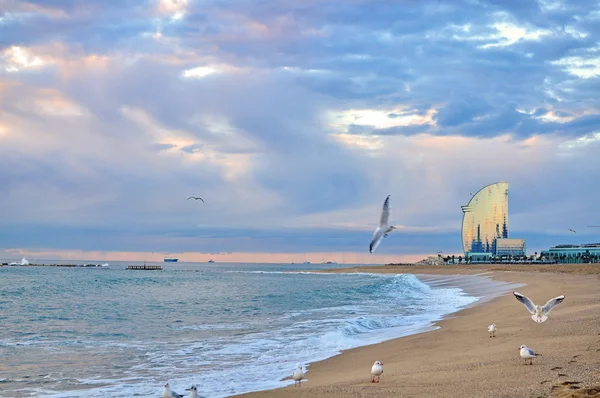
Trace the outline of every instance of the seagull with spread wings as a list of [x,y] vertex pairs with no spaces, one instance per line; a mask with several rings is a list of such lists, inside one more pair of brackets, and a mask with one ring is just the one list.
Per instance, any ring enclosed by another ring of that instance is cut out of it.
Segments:
[[539,305],[534,304],[529,298],[515,291],[513,293],[517,300],[523,304],[532,315],[531,317],[534,322],[540,323],[544,322],[548,319],[548,315],[552,309],[563,301],[565,297],[564,295],[558,296],[549,300],[543,307]]
[[370,253],[374,252],[384,237],[388,237],[386,236],[397,227],[394,226],[388,226],[388,222],[390,211],[390,202],[389,204],[390,195],[388,195],[384,202],[379,225],[376,229],[373,236],[372,240],[370,244]]
[[193,199],[196,200],[201,200],[204,204],[204,200],[200,197],[190,196],[187,200]]

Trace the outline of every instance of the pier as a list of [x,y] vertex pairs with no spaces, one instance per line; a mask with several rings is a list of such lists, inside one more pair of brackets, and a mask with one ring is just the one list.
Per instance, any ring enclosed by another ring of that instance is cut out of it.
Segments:
[[158,265],[131,265],[126,268],[128,270],[161,270],[163,269],[162,266]]

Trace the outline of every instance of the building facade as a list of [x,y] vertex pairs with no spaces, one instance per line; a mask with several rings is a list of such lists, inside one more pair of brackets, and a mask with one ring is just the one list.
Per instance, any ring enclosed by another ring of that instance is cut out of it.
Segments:
[[512,238],[497,238],[495,242],[495,250],[494,254],[497,256],[514,257],[525,256],[526,252],[526,243],[525,239]]
[[463,212],[462,231],[462,239],[463,249],[466,255],[470,253],[495,253],[495,240],[498,238],[508,238],[509,225],[508,224],[508,182],[497,182],[481,188],[471,199],[467,205],[461,207]]
[[526,244],[524,239],[509,239],[508,205],[508,182],[497,182],[481,188],[471,199],[467,205],[461,206],[463,213],[462,229],[461,229],[463,249],[466,258],[475,258],[483,260],[492,256],[507,257],[517,257],[526,255]]
[[559,245],[552,247],[548,250],[542,251],[541,256],[543,259],[552,260],[559,263],[596,263],[600,261],[600,243],[576,245],[571,244]]

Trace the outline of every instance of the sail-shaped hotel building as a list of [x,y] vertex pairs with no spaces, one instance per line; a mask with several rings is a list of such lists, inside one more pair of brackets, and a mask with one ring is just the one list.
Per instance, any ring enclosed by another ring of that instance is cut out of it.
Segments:
[[497,182],[484,187],[472,196],[468,204],[462,207],[463,214],[462,231],[462,243],[465,256],[489,257],[493,255],[502,256],[516,256],[525,255],[525,239],[509,239],[508,202],[508,182]]

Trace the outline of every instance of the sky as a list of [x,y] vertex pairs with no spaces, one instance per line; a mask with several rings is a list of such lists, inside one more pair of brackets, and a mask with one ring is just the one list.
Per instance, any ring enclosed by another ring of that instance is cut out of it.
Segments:
[[[86,0],[0,1],[0,235],[0,257],[159,260],[172,254],[184,261],[321,261],[372,263],[418,260],[431,253],[461,254],[461,206],[470,201],[469,193],[496,181],[509,181],[509,236],[526,238],[529,253],[557,244],[600,242],[600,219],[600,10],[600,1],[518,0],[285,0]],[[391,223],[398,226],[372,255],[367,250],[386,195],[391,195]],[[185,199],[192,195],[201,196],[206,203]]]

